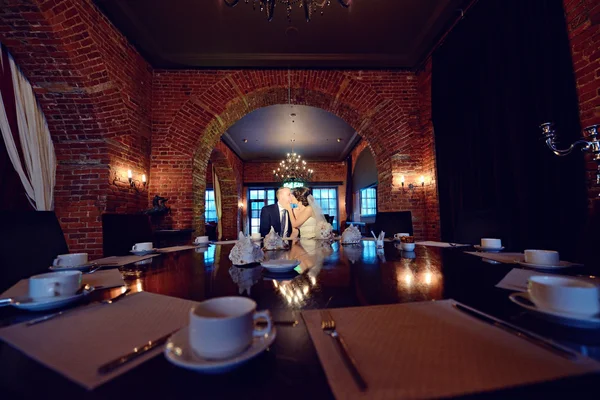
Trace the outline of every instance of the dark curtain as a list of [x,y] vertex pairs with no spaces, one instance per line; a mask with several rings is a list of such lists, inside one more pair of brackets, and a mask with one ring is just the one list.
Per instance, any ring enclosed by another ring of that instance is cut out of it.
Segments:
[[561,0],[480,0],[448,36],[445,42],[433,55],[432,85],[432,116],[435,130],[442,234],[443,241],[455,241],[457,228],[467,216],[477,212],[495,216],[490,223],[502,223],[503,241],[514,249],[532,248],[555,249],[572,258],[586,217],[586,194],[583,156],[579,151],[563,159],[553,155],[542,140],[539,125],[547,121],[554,121],[563,146],[581,136],[576,90],[569,43]]
[[[18,175],[13,166],[9,158],[4,141],[0,134],[0,210],[34,210],[27,198],[25,190]],[[9,63],[8,53],[6,47],[0,43],[0,54],[4,68],[0,68],[0,94],[3,100],[8,120],[18,148],[20,148],[19,139],[17,134],[18,130],[13,86]]]
[[[353,221],[353,188],[352,165],[352,156],[349,154],[346,160],[347,165],[346,182],[346,190],[345,197],[346,211],[347,221]],[[341,231],[341,225],[340,228]]]

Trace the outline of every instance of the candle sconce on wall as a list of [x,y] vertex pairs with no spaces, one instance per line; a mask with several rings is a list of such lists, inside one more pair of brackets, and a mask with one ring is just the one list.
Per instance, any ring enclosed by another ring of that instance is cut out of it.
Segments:
[[[419,179],[418,183],[409,183],[407,187],[411,192],[411,196],[415,189],[416,189],[420,187],[424,188],[425,184],[425,176],[421,175]],[[405,177],[403,174],[400,179],[403,191],[405,191]]]
[[113,185],[118,187],[122,187],[126,185],[131,189],[132,189],[139,193],[145,191],[147,187],[147,178],[145,174],[141,174],[141,180],[134,179],[133,176],[132,170],[128,169],[127,172],[127,182],[123,179],[121,177],[115,170],[111,170],[111,181]]

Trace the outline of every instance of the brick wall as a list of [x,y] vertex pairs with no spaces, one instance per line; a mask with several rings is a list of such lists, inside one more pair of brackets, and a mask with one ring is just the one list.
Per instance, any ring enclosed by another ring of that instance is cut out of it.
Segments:
[[[593,0],[563,0],[570,40],[579,102],[580,117],[582,127],[600,123],[600,2]],[[595,184],[597,165],[588,155],[586,166],[589,200],[597,200],[600,191],[600,187]]]
[[126,169],[132,169],[136,180],[149,171],[151,97],[152,93],[152,70],[125,39],[96,8],[90,0],[76,0],[32,1],[6,0],[0,8],[0,41],[5,44],[33,86],[48,122],[58,161],[55,192],[55,208],[71,251],[89,251],[93,257],[101,255],[101,214],[106,211],[112,212],[137,211],[147,207],[148,201],[146,192],[138,193],[115,179],[126,179]]
[[[269,105],[287,103],[287,71],[277,70],[160,71],[155,71],[153,85],[153,136],[150,191],[160,190],[162,195],[177,199],[173,204],[173,227],[189,227],[196,218],[192,195],[192,182],[182,177],[192,175],[193,163],[189,161],[194,155],[200,159],[207,159],[223,133],[234,123],[253,110]],[[422,174],[427,165],[422,147],[424,136],[432,132],[421,132],[420,109],[422,103],[418,91],[419,82],[415,73],[403,71],[334,71],[296,70],[291,73],[292,103],[322,108],[342,118],[358,132],[369,145],[374,154],[379,174],[379,189],[380,207],[381,211],[412,210],[415,217],[415,232],[420,239],[426,236],[425,199],[407,196],[399,190],[396,182],[400,175]],[[206,168],[200,162],[198,168]],[[198,194],[204,191],[194,189]]]

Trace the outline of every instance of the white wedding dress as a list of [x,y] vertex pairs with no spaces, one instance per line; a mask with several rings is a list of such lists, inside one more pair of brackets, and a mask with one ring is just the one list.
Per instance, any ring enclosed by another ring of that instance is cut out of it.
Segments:
[[300,234],[300,238],[303,239],[314,239],[316,236],[316,226],[317,222],[315,218],[311,215],[299,228]]

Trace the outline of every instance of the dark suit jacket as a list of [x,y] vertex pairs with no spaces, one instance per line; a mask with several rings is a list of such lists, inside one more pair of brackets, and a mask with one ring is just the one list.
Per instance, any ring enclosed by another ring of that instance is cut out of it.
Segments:
[[[272,225],[276,233],[283,237],[280,218],[280,214],[278,205],[276,203],[272,205],[265,206],[261,209],[260,220],[260,233],[263,238],[269,233]],[[291,233],[292,227],[291,221],[288,214],[288,237]]]

